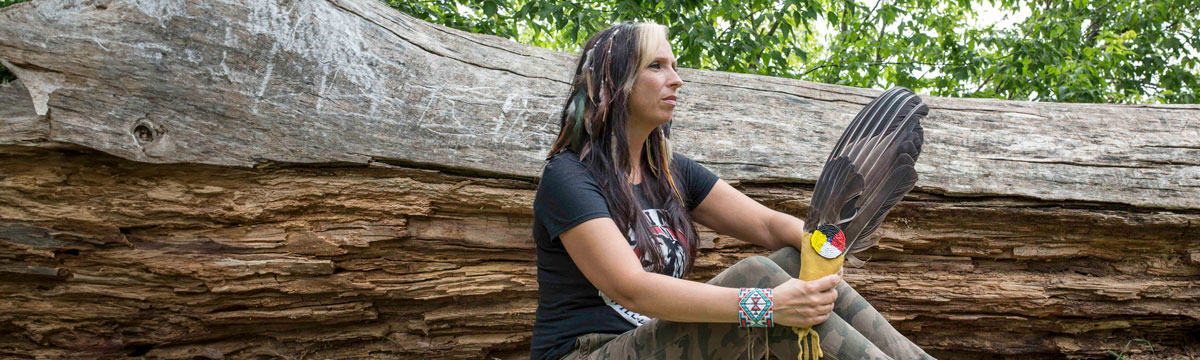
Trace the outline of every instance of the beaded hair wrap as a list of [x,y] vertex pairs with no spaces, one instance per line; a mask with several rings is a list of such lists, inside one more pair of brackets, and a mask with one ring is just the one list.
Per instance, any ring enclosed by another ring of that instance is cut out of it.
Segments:
[[620,31],[616,28],[610,36],[606,44],[605,56],[602,61],[600,72],[599,71],[600,79],[599,87],[597,90],[600,107],[602,111],[596,118],[602,121],[606,119],[608,108],[612,100],[612,95],[607,87],[611,85],[611,51],[615,37]]
[[[620,31],[619,27],[611,33],[606,43],[600,42],[585,51],[583,76],[584,90],[575,95],[566,111],[575,113],[567,115],[574,118],[574,130],[570,148],[579,153],[581,157],[586,157],[591,150],[591,143],[584,139],[602,129],[606,124],[606,120],[613,96],[608,88],[611,84],[610,68],[611,64],[611,49],[616,36]],[[595,52],[602,43],[605,48],[605,53],[598,73],[596,67],[598,60]],[[593,109],[597,110],[591,117],[593,121],[585,119],[586,109],[589,104],[594,104]],[[597,76],[599,81],[599,86],[594,87]]]

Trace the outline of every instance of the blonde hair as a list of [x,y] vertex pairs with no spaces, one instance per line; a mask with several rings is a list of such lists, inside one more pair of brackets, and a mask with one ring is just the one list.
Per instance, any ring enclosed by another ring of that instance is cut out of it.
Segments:
[[638,42],[637,46],[639,51],[638,73],[652,62],[659,51],[665,48],[669,49],[670,45],[667,39],[667,28],[662,25],[654,23],[637,23]]

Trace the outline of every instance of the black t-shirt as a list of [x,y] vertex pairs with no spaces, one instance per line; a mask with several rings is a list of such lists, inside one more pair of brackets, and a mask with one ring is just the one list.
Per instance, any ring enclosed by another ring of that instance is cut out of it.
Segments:
[[[554,156],[545,167],[534,201],[535,218],[532,232],[536,244],[539,293],[539,299],[533,333],[531,359],[559,359],[571,350],[576,337],[590,333],[622,333],[648,322],[650,318],[626,309],[603,294],[586,279],[564,248],[559,235],[572,227],[591,219],[610,216],[605,199],[605,194],[574,152],[566,151]],[[657,239],[667,263],[661,273],[681,278],[687,256],[676,231],[665,225],[665,211],[655,208],[642,192],[647,181],[632,187],[652,227],[651,231]],[[672,162],[672,175],[689,211],[698,206],[718,179],[716,175],[687,157],[675,153]],[[627,239],[632,248],[635,244],[632,239]]]

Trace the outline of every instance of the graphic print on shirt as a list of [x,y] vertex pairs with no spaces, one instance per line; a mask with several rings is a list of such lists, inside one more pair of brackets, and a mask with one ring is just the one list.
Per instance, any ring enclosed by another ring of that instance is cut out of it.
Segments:
[[[687,255],[681,242],[684,237],[666,224],[665,211],[658,209],[650,209],[642,211],[651,225],[650,232],[655,238],[661,252],[664,256],[664,266],[661,274],[667,275],[677,278],[682,278]],[[606,304],[612,308],[627,321],[636,326],[640,326],[651,320],[651,318],[624,308],[602,292],[598,293]],[[649,252],[643,252],[641,263],[646,271],[651,271],[651,262]],[[629,245],[636,250],[636,239],[631,229],[628,234]]]

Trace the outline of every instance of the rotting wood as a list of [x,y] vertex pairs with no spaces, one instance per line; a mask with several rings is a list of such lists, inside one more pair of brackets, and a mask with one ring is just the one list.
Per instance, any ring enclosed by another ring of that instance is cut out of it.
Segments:
[[[0,353],[5,357],[281,357],[521,358],[527,351],[537,291],[530,229],[534,181],[554,132],[572,56],[427,24],[371,0],[273,2],[30,2],[0,10],[0,56],[21,80],[0,88],[0,196]],[[1195,355],[1200,324],[1200,237],[1194,224],[1200,224],[1200,106],[1051,104],[926,97],[931,109],[917,190],[892,213],[865,268],[847,269],[847,279],[913,339],[941,358],[1015,357],[1103,357],[1135,337],[1152,340],[1158,352],[1133,344],[1139,355]],[[767,206],[802,215],[828,143],[877,91],[730,73],[685,70],[675,133],[677,147]],[[694,278],[704,279],[742,258],[763,250],[702,230],[703,251]]]

